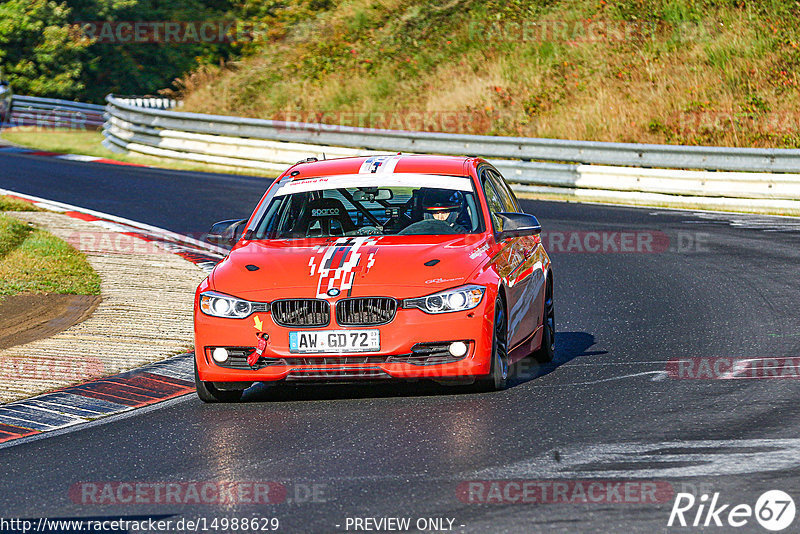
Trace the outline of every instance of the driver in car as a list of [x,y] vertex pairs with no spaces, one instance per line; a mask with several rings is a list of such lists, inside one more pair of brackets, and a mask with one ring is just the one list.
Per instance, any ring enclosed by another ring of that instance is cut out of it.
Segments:
[[444,190],[431,190],[422,198],[422,204],[424,220],[438,221],[445,224],[451,228],[454,234],[467,233],[467,229],[457,223],[457,220],[461,211],[463,200],[459,192]]

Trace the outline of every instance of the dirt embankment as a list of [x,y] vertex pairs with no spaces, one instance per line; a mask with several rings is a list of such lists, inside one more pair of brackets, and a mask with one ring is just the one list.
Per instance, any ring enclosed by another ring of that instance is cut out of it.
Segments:
[[101,297],[93,295],[33,294],[20,294],[6,297],[0,301],[0,350],[49,337],[87,319],[101,301]]

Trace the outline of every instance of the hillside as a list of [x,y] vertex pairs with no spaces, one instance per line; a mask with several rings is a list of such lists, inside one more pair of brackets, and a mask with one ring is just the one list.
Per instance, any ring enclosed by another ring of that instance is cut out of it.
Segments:
[[446,0],[437,4],[411,0],[354,0],[338,3],[315,0],[289,3],[253,16],[270,25],[268,41],[249,46],[243,59],[218,67],[204,67],[181,79],[177,86],[187,110],[267,118],[285,118],[377,127],[611,141],[770,147],[800,147],[799,103],[800,35],[797,26],[800,4],[794,1],[696,0],[488,0]]

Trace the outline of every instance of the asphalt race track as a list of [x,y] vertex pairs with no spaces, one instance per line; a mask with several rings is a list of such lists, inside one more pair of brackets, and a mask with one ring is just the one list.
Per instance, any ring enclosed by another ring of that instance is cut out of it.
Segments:
[[[445,518],[442,529],[432,522],[420,523],[433,532],[446,532],[451,518],[453,532],[665,532],[676,493],[718,494],[718,505],[738,505],[754,506],[762,492],[775,489],[797,494],[800,482],[800,382],[786,363],[800,354],[800,220],[780,218],[526,201],[525,208],[540,218],[554,263],[556,285],[557,361],[542,367],[525,360],[508,391],[486,394],[434,384],[344,385],[252,388],[240,405],[204,405],[192,395],[124,417],[0,449],[0,517],[159,517],[167,518],[278,517],[283,532],[354,532],[357,518],[410,517],[412,527],[421,518]],[[203,232],[215,220],[247,216],[266,187],[265,179],[49,160],[43,157],[0,154],[0,188],[83,206],[181,232]],[[92,503],[79,484],[187,482],[243,481],[273,483],[276,504]],[[722,363],[708,358],[771,358],[772,366],[734,379],[693,379],[692,371],[667,362],[679,358]],[[566,483],[567,495],[591,482],[623,484],[622,500],[611,490],[585,502],[552,492],[554,482]],[[520,502],[515,488],[481,481],[537,481],[546,502]],[[738,532],[766,532],[752,516]],[[636,494],[641,487],[658,489],[648,497]],[[729,525],[707,528],[709,532],[730,532]],[[698,505],[685,513],[694,522]]]

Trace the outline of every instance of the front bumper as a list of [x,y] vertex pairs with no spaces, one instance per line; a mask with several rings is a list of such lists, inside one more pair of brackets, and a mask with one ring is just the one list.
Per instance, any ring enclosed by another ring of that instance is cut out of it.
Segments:
[[[462,378],[487,375],[490,371],[490,360],[492,340],[493,309],[485,303],[494,301],[492,296],[486,294],[480,306],[468,311],[432,315],[417,309],[398,309],[394,321],[382,326],[345,327],[337,325],[334,318],[328,326],[312,329],[307,327],[289,328],[276,325],[270,313],[256,313],[245,319],[226,319],[208,316],[195,307],[195,342],[198,373],[201,380],[215,382],[245,382],[291,380],[317,380],[332,381],[362,379]],[[380,330],[381,351],[352,353],[298,354],[289,351],[289,332],[303,330],[360,330],[373,328]],[[469,350],[463,358],[445,363],[425,363],[425,358],[418,358],[420,346],[437,343],[448,343],[454,341],[469,341]],[[262,323],[262,330],[269,336],[266,348],[254,369],[243,363],[242,355],[255,348],[257,341],[256,322]],[[215,347],[239,348],[240,352],[235,364],[230,361],[223,366],[213,360],[211,353]]]

